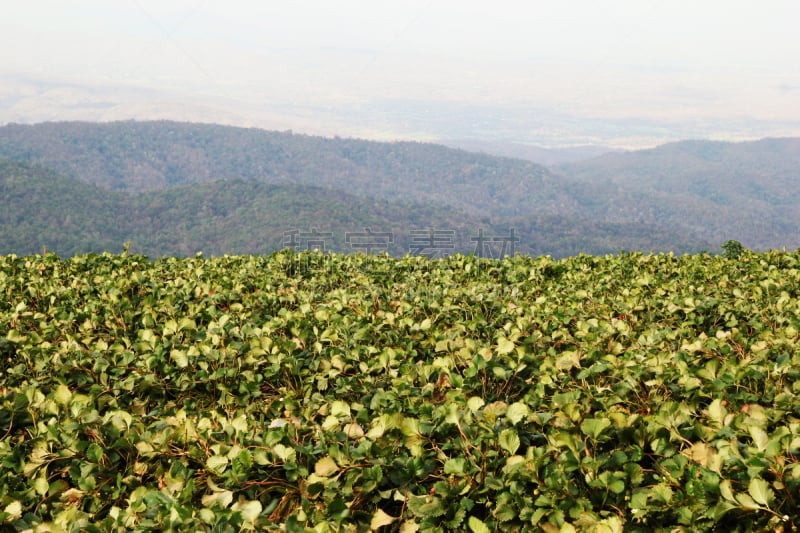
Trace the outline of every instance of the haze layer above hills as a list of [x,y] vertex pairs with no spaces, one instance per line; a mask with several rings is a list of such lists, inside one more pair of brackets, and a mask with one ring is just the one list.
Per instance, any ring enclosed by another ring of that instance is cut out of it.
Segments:
[[[721,243],[733,238],[754,249],[800,246],[800,203],[791,185],[797,182],[798,139],[773,139],[752,143],[679,142],[646,151],[609,154],[559,167],[556,172],[528,161],[478,154],[427,143],[403,142],[386,143],[220,126],[160,121],[149,122],[13,124],[0,128],[0,156],[10,159],[2,167],[3,187],[15,195],[4,192],[2,253],[34,253],[44,245],[66,254],[105,249],[129,240],[145,254],[180,255],[202,250],[208,253],[264,253],[284,245],[286,230],[316,228],[333,234],[327,247],[346,251],[344,233],[364,230],[393,232],[386,250],[402,254],[412,250],[412,230],[451,230],[453,251],[473,252],[479,230],[497,236],[516,230],[518,252],[557,256],[630,250],[717,251]],[[70,238],[58,232],[66,216],[75,221]]]

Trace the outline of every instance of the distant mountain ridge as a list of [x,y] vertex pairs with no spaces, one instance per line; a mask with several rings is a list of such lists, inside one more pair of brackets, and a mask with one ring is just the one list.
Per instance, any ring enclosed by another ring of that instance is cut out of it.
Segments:
[[652,149],[618,153],[608,153],[597,157],[565,164],[558,167],[564,174],[580,180],[595,183],[611,183],[645,191],[650,190],[678,194],[691,194],[710,201],[723,204],[735,201],[735,196],[750,200],[782,204],[794,204],[800,200],[800,138],[768,138],[757,141],[734,143],[727,142],[690,140],[666,144]]
[[10,125],[0,128],[0,156],[40,164],[106,189],[134,191],[157,190],[180,184],[235,178],[271,183],[298,183],[340,189],[352,194],[396,201],[419,200],[447,205],[487,215],[510,216],[541,212],[556,214],[578,205],[573,197],[554,185],[560,178],[545,168],[528,161],[499,158],[427,143],[405,142],[386,143],[353,139],[327,138],[224,126],[168,122],[131,122],[101,124],[74,122]]
[[490,141],[484,141],[476,139],[448,139],[440,141],[444,145],[469,151],[483,153],[496,156],[521,159],[529,161],[548,167],[553,167],[585,160],[608,153],[621,152],[622,150],[600,145],[585,145],[566,147],[549,148],[514,142]]
[[[720,244],[732,238],[753,249],[800,247],[800,200],[797,193],[798,139],[768,139],[753,143],[725,143],[689,141],[636,152],[613,153],[549,169],[529,161],[474,153],[428,143],[362,141],[204,124],[129,121],[108,123],[63,122],[0,127],[0,155],[20,165],[39,165],[18,172],[36,174],[46,168],[62,188],[64,179],[72,178],[96,188],[73,187],[77,194],[104,199],[96,209],[126,210],[118,202],[138,205],[143,202],[161,206],[159,212],[136,209],[128,217],[150,217],[153,223],[170,220],[157,247],[146,228],[128,230],[158,254],[185,253],[195,247],[240,253],[262,252],[280,245],[279,239],[263,248],[243,241],[243,234],[283,233],[277,219],[305,228],[321,219],[343,229],[345,225],[387,227],[452,229],[465,236],[466,251],[477,229],[519,228],[521,253],[563,255],[631,250],[718,251]],[[21,191],[26,200],[36,203],[37,193]],[[166,242],[183,230],[180,246]],[[111,218],[107,224],[122,228],[127,222]],[[307,207],[299,206],[297,194],[309,198]],[[214,215],[214,207],[224,205],[226,216]],[[264,218],[258,209],[281,215]],[[251,208],[256,198],[262,207]],[[167,205],[167,199],[184,210]]]
[[757,141],[732,143],[728,142],[691,140],[666,144],[652,149],[620,153],[610,153],[595,158],[559,166],[557,170],[595,189],[621,190],[642,199],[642,202],[620,203],[615,213],[596,214],[610,220],[630,220],[643,207],[659,210],[643,220],[661,220],[666,226],[683,228],[689,234],[701,234],[713,241],[737,239],[754,248],[797,248],[800,244],[800,138],[768,138]]

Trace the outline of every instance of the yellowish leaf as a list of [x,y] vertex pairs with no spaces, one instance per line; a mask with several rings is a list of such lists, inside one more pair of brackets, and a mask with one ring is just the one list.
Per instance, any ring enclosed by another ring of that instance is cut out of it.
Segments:
[[314,469],[315,474],[321,477],[328,477],[339,470],[338,466],[331,456],[326,456],[316,462]]
[[389,515],[382,510],[383,509],[378,508],[372,517],[370,524],[370,531],[376,531],[382,527],[392,524],[392,523],[398,519]]

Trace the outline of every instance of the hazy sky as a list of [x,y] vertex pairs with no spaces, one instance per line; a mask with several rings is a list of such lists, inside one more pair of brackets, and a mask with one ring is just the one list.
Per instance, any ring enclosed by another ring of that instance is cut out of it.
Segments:
[[409,100],[507,107],[528,106],[574,117],[686,121],[717,119],[781,121],[789,133],[800,135],[800,4],[797,0],[579,0],[475,1],[469,0],[337,1],[269,0],[6,0],[0,24],[0,46],[4,51],[0,73],[0,122],[23,97],[42,88],[12,86],[9,80],[16,76],[43,83],[166,91],[188,101],[203,99],[240,114],[269,105],[298,105],[298,129],[313,122],[313,108],[343,108],[387,100]]

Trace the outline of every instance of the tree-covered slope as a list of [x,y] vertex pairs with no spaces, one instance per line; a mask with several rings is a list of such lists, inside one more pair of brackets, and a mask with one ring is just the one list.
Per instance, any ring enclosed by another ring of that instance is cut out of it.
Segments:
[[747,202],[758,202],[773,205],[795,205],[800,203],[800,189],[796,186],[800,180],[800,138],[773,138],[751,142],[685,141],[668,144],[651,149],[624,153],[609,153],[598,157],[560,166],[565,174],[582,181],[596,183],[610,183],[639,190],[692,196],[698,199],[722,205],[737,205]]
[[127,202],[114,200],[115,195],[91,185],[67,178],[45,168],[19,163],[9,160],[0,160],[0,253],[41,253],[44,249],[68,255],[78,252],[103,251],[115,251],[120,249],[125,236],[130,233],[129,223],[136,218],[135,212]]
[[[315,246],[342,252],[388,252],[394,255],[412,254],[443,255],[458,252],[497,257],[504,253],[563,256],[582,252],[602,254],[627,249],[694,251],[709,247],[708,243],[687,240],[660,227],[635,224],[599,224],[574,216],[535,216],[493,221],[451,208],[407,202],[402,203],[358,197],[339,191],[297,184],[269,184],[235,179],[172,187],[166,190],[135,193],[105,190],[30,164],[0,160],[0,253],[30,254],[50,250],[65,256],[81,253],[119,250],[129,241],[133,251],[153,256],[171,255],[186,256],[201,251],[209,255],[265,253],[296,244],[297,250]],[[512,250],[510,241],[512,228],[517,241]],[[478,246],[482,231],[485,246]],[[381,235],[366,235],[367,229]]]
[[328,138],[226,126],[159,121],[155,122],[119,122],[102,124],[77,122],[47,123],[30,126],[10,125],[0,128],[0,156],[42,164],[103,188],[133,191],[156,190],[180,184],[237,178],[268,183],[291,183],[321,186],[353,194],[393,200],[443,204],[485,215],[523,215],[532,212],[552,214],[572,210],[578,205],[573,197],[561,189],[558,178],[545,168],[530,162],[472,153],[433,144],[410,142],[374,142],[354,139]]
[[581,182],[584,187],[597,192],[598,201],[592,207],[595,216],[608,220],[625,221],[637,219],[650,223],[657,223],[691,236],[701,236],[715,242],[737,239],[754,248],[784,247],[797,248],[800,242],[800,138],[784,138],[738,143],[703,141],[687,141],[669,144],[652,149],[625,153],[612,153],[577,163],[561,166],[560,171]]
[[[241,180],[224,180],[137,194],[105,190],[55,173],[43,168],[5,160],[0,162],[0,194],[4,199],[0,219],[0,253],[29,254],[49,250],[63,255],[121,249],[125,242],[131,242],[132,250],[152,255],[190,255],[200,251],[210,254],[241,253],[267,253],[290,244],[292,230],[300,232],[293,241],[303,249],[311,238],[320,242],[320,247],[347,252],[347,233],[364,233],[366,227],[375,232],[392,232],[391,236],[372,239],[375,251],[385,250],[397,254],[407,251],[413,240],[412,230],[453,230],[453,248],[463,252],[469,241],[469,232],[478,221],[454,210],[411,204],[402,205],[366,199],[317,187],[289,184],[273,185]],[[366,238],[354,237],[350,243],[365,244]],[[308,237],[315,230],[329,235]]]
[[[152,250],[188,250],[197,247],[218,249],[220,224],[227,223],[225,239],[229,238],[234,225],[242,228],[239,243],[277,233],[273,226],[252,226],[267,215],[250,201],[251,194],[229,195],[209,184],[227,179],[228,187],[237,180],[267,186],[308,187],[310,207],[326,197],[344,202],[334,214],[324,206],[321,217],[312,218],[313,206],[287,221],[303,228],[321,218],[338,227],[362,224],[362,213],[379,210],[389,219],[382,226],[396,228],[440,223],[421,212],[442,213],[448,230],[469,227],[466,236],[483,226],[527,228],[525,251],[562,256],[577,252],[604,253],[622,249],[692,251],[715,248],[733,238],[753,249],[800,248],[800,201],[794,185],[798,180],[798,139],[770,139],[753,143],[684,142],[645,151],[609,155],[560,168],[561,176],[531,162],[471,153],[432,144],[408,142],[373,142],[355,139],[327,138],[251,129],[161,121],[94,124],[76,122],[0,127],[0,155],[45,166],[105,191],[146,192],[148,200],[167,208],[156,192],[180,188],[205,207],[227,197],[225,211],[236,216],[203,218],[204,209],[187,210],[179,204],[157,213],[174,221],[179,212],[188,225],[183,231],[204,238],[195,240],[176,234],[172,223],[170,237],[144,229],[145,241],[163,243]],[[382,207],[368,207],[376,202],[413,207],[414,215]],[[282,211],[284,220],[293,212],[272,202],[270,212]],[[245,217],[245,204],[261,211]],[[235,249],[242,254],[262,249],[250,247]],[[155,227],[163,223],[149,215]]]

